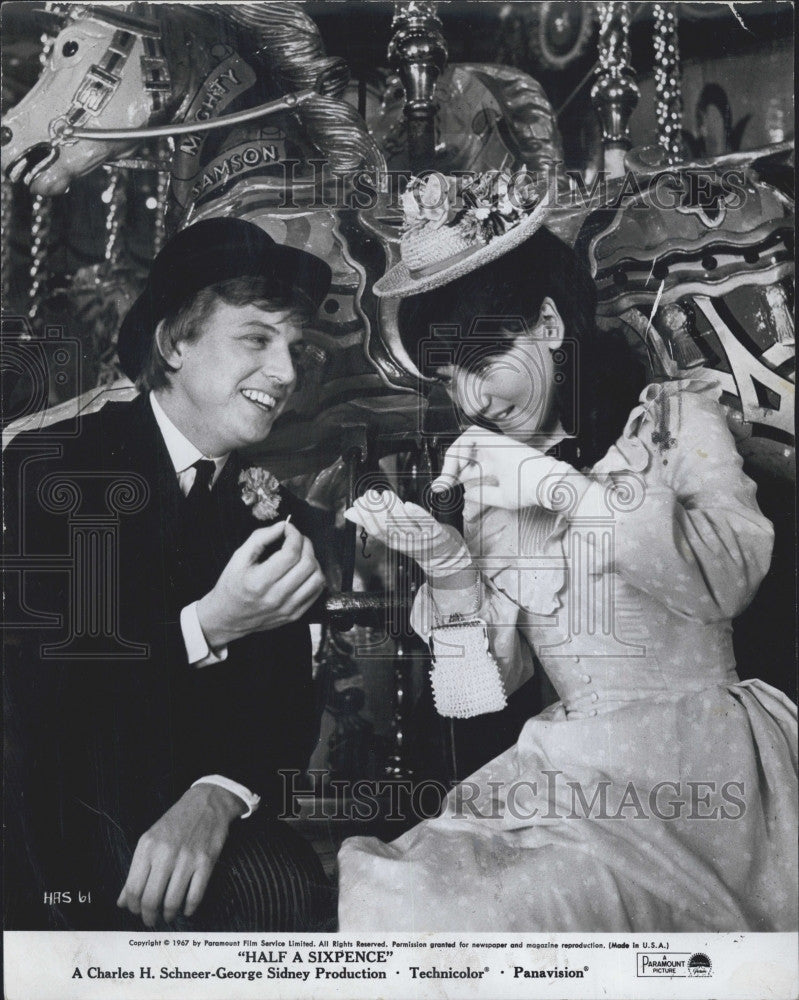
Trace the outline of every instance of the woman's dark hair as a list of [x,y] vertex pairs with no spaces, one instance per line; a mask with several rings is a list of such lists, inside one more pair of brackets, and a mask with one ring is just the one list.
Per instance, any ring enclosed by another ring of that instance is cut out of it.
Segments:
[[559,415],[567,432],[576,435],[572,447],[561,446],[562,457],[587,467],[599,460],[619,436],[644,384],[644,368],[621,332],[596,330],[596,290],[588,268],[566,244],[543,227],[525,242],[494,261],[442,287],[401,301],[397,322],[404,347],[423,375],[434,378],[436,368],[449,363],[468,368],[510,350],[517,336],[533,329],[544,298],[552,298],[566,326],[561,379],[556,381],[554,393]]

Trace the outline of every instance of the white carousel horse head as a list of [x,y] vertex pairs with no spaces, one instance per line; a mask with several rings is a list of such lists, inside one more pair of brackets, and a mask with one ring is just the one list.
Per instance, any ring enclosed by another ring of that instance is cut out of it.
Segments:
[[24,99],[4,116],[0,132],[5,176],[12,181],[24,181],[35,195],[53,196],[65,192],[73,179],[132,148],[130,139],[116,142],[75,141],[66,134],[70,128],[135,128],[148,123],[170,89],[167,65],[160,50],[160,28],[154,20],[129,13],[126,8],[74,3],[66,10],[64,26],[52,43],[40,79]]

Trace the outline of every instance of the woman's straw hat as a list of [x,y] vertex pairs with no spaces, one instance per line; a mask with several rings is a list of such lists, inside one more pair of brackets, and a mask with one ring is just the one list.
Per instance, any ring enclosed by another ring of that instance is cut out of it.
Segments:
[[549,210],[549,193],[545,184],[530,183],[530,174],[523,170],[514,176],[502,171],[491,171],[466,178],[447,177],[436,173],[410,180],[402,199],[404,222],[400,244],[401,261],[376,282],[373,288],[376,297],[407,297],[444,285],[503,255],[526,240],[543,224]]

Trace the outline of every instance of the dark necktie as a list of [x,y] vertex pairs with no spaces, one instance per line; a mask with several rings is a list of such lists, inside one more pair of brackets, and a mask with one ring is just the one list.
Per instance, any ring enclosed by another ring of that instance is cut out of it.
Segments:
[[192,465],[196,470],[195,479],[186,497],[187,507],[197,519],[207,520],[212,508],[211,503],[211,493],[209,488],[215,469],[215,462],[205,459],[199,459]]
[[215,467],[214,463],[206,459],[201,459],[193,464],[197,474],[184,502],[184,515],[182,519],[182,539],[181,550],[186,569],[193,586],[198,587],[200,592],[213,586],[221,569],[216,552],[219,534],[217,497],[209,488]]

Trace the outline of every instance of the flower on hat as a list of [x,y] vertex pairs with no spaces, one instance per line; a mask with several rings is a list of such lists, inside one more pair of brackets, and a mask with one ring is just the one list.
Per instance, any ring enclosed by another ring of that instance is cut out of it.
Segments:
[[475,174],[459,184],[458,179],[433,172],[421,178],[411,178],[402,197],[404,217],[403,232],[418,237],[422,230],[430,236],[443,227],[459,229],[462,236],[476,243],[485,243],[509,230],[525,217],[540,199],[540,194],[530,182],[526,169],[512,175],[506,170],[493,170]]
[[488,171],[478,175],[464,188],[463,199],[466,206],[465,219],[479,224],[476,228],[486,243],[512,228],[528,214],[530,210],[540,199],[538,192],[528,183],[521,185],[518,179],[529,176],[523,167],[520,172],[514,176],[504,170]]
[[265,521],[274,519],[277,515],[280,502],[279,483],[278,479],[266,469],[258,466],[254,466],[240,472],[238,481],[242,488],[242,499],[245,504],[253,508],[252,513],[257,519]]
[[497,209],[504,217],[513,217],[518,207],[511,198],[511,178],[506,173],[501,173],[497,179],[496,185],[497,203]]
[[411,178],[402,197],[402,205],[405,217],[406,229],[425,224],[432,229],[438,229],[454,220],[458,213],[458,183],[456,178],[433,173],[423,177]]

